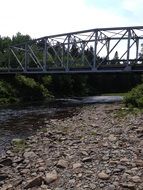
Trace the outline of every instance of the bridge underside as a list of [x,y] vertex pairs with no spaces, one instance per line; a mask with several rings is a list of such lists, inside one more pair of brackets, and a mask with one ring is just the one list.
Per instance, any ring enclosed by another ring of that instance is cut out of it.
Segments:
[[37,39],[20,44],[9,47],[9,58],[7,63],[0,63],[0,74],[9,74],[18,73],[33,74],[39,73],[43,74],[47,73],[51,74],[56,73],[91,73],[114,72],[143,72],[143,26],[139,26],[135,27],[126,27],[93,29],[89,30],[75,32],[63,34],[48,36]]

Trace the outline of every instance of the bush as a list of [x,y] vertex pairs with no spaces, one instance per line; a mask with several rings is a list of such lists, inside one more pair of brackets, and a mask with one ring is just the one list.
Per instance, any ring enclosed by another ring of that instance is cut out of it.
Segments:
[[3,104],[7,104],[12,103],[17,101],[16,96],[16,90],[9,84],[5,81],[0,81],[0,102],[1,106]]
[[51,97],[48,91],[44,86],[44,85],[41,84],[37,82],[32,78],[27,77],[22,75],[17,75],[16,78],[17,88],[16,86],[18,95],[22,100],[23,101],[28,101],[43,100],[47,98]]
[[124,98],[124,102],[126,105],[126,106],[130,107],[134,107],[143,108],[143,84],[141,84],[139,85],[134,88],[129,92],[127,94]]

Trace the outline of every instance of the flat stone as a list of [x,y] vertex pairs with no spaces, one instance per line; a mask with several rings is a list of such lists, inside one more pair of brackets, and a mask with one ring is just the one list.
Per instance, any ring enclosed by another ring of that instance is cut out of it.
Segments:
[[122,183],[121,186],[125,188],[131,189],[132,190],[136,190],[135,184],[131,183]]
[[133,182],[138,183],[142,182],[141,178],[138,176],[134,176],[131,178]]
[[29,158],[33,158],[38,156],[32,151],[29,152],[25,152],[23,155],[25,159]]
[[49,184],[57,180],[58,178],[57,172],[54,170],[51,172],[46,174],[45,181],[46,184]]
[[92,158],[90,157],[86,157],[84,158],[83,158],[82,162],[91,162],[92,160]]
[[143,167],[143,160],[136,160],[135,163],[137,167]]
[[98,174],[98,178],[103,180],[107,180],[111,177],[109,175],[102,171],[103,172],[101,172]]
[[111,136],[110,134],[108,138],[112,143],[112,141],[116,141],[117,140],[117,136],[116,138],[112,133]]
[[81,163],[77,163],[73,164],[73,169],[80,168],[82,166]]
[[15,138],[16,139],[12,139],[12,144],[16,145],[21,144],[25,144],[25,141],[23,139]]
[[42,184],[43,179],[42,176],[39,176],[33,179],[28,182],[27,183],[24,188],[27,189],[39,186],[43,185]]
[[6,174],[0,174],[0,181],[2,181],[6,179],[7,177],[8,179],[8,175]]
[[1,159],[0,161],[0,165],[7,166],[11,166],[13,162],[12,161],[10,158],[4,158],[6,159]]
[[57,167],[62,168],[67,168],[68,166],[68,162],[65,160],[59,160],[57,164]]

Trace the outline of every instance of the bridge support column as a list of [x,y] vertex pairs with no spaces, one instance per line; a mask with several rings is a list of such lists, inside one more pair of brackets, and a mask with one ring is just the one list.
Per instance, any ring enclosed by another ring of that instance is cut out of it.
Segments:
[[136,38],[136,61],[137,61],[139,54],[139,38]]
[[108,38],[106,44],[107,42],[107,64],[109,64],[109,60],[110,48],[110,38]]
[[131,29],[128,29],[128,36],[127,49],[127,62],[126,67],[130,66],[129,65],[130,52],[130,48],[131,34]]
[[47,68],[47,55],[48,57],[47,48],[47,39],[45,39],[44,50],[43,55],[44,53],[43,59],[43,63],[44,63],[43,67],[46,72]]
[[71,36],[69,34],[68,37],[68,42],[67,46],[68,44],[67,51],[67,57],[66,68],[66,72],[70,71],[69,70],[69,61],[70,47],[70,40]]
[[27,69],[29,61],[29,57],[28,48],[28,44],[26,42],[25,47],[25,57],[24,70],[27,71]]
[[95,37],[94,46],[94,53],[93,62],[93,66],[92,70],[97,70],[97,50],[98,36],[98,32],[96,29],[95,33]]

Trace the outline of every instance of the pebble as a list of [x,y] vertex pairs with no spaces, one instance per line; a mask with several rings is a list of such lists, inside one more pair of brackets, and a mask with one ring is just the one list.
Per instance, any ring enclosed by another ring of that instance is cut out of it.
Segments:
[[102,171],[103,172],[98,173],[98,178],[103,180],[107,180],[111,177],[109,175]]
[[49,184],[57,180],[58,179],[58,175],[56,171],[54,169],[53,171],[46,174],[45,180],[46,184]]

